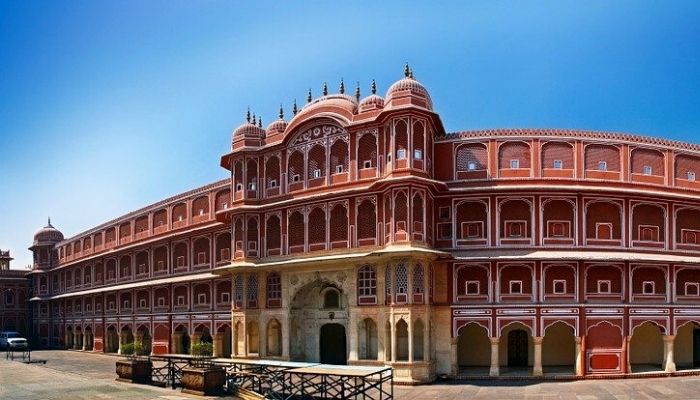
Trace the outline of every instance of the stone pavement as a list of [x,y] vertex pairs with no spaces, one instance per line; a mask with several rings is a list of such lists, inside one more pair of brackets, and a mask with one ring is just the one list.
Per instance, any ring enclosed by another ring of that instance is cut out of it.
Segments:
[[[71,351],[36,351],[32,353],[33,359],[47,359],[48,363],[27,365],[17,361],[5,360],[4,356],[0,357],[0,400],[69,399],[163,399],[167,400],[202,399],[202,397],[186,395],[177,390],[152,386],[115,382],[115,357],[101,354],[89,354]],[[551,400],[566,399],[581,400],[684,399],[700,399],[700,376],[684,377],[633,379],[565,381],[465,381],[409,387],[396,385],[394,390],[396,398],[402,400],[438,399],[442,400],[475,399],[532,400],[536,399]]]
[[48,360],[46,364],[27,364],[17,361],[6,360],[3,352],[0,358],[0,400],[15,400],[94,399],[155,399],[174,400],[207,399],[203,397],[184,394],[178,389],[162,388],[154,386],[116,382],[115,362],[117,358],[113,356],[66,351],[34,351],[31,358]]

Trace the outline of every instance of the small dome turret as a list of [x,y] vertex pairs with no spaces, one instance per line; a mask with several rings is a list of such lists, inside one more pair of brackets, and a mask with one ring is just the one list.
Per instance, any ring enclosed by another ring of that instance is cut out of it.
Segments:
[[34,239],[33,246],[52,245],[61,241],[64,240],[64,236],[61,232],[51,225],[50,217],[46,226],[38,230],[34,235]]
[[359,107],[359,112],[364,112],[383,108],[385,103],[384,99],[380,96],[376,94],[376,83],[373,79],[371,87],[371,95],[366,97],[360,102]]
[[278,119],[269,124],[266,130],[268,135],[271,136],[283,133],[286,129],[287,123],[284,119],[284,113],[283,108],[280,104],[279,114],[278,115]]
[[413,72],[407,63],[404,70],[405,77],[391,85],[385,96],[385,102],[388,107],[403,104],[413,104],[427,109],[432,111],[432,100],[426,88],[421,83],[414,79]]

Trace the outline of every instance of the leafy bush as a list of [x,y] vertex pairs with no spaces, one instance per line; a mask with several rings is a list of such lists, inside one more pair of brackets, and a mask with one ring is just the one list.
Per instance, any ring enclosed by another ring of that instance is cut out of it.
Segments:
[[197,341],[199,342],[192,343],[190,347],[190,354],[194,356],[207,357],[212,356],[213,352],[213,347],[212,343]]
[[121,345],[121,354],[126,356],[130,356],[134,355],[135,349],[135,344],[133,343],[126,343]]

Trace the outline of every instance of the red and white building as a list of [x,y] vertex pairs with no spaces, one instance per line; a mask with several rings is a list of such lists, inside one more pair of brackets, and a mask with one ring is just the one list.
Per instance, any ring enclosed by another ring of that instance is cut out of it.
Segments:
[[219,161],[232,177],[161,201],[67,239],[49,226],[35,236],[32,304],[34,329],[42,344],[100,352],[117,352],[121,343],[143,339],[155,353],[185,352],[191,340],[213,340],[217,355],[393,366],[398,380],[429,381],[437,374],[491,374],[521,368],[537,376],[554,372],[576,375],[633,373],[644,370],[674,371],[700,364],[700,181],[700,146],[661,139],[602,132],[530,129],[446,132],[426,89],[406,70],[406,77],[391,85],[385,96],[336,93],[311,99],[287,121],[282,116],[264,129],[254,116],[234,131],[231,150]]

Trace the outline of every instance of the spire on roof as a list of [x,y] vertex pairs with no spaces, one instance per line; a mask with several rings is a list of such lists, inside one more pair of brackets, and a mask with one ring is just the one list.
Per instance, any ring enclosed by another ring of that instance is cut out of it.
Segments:
[[251,124],[255,125],[256,119],[255,113],[253,111],[252,116],[252,121],[249,121],[249,123],[253,123]]
[[376,83],[374,79],[372,81],[371,88],[371,92],[372,94],[376,94],[377,89],[376,87]]
[[344,94],[345,92],[345,87],[343,78],[341,77],[340,85],[339,88],[339,92],[340,94]]
[[294,99],[292,111],[294,116],[295,115],[296,115],[298,111],[296,99]]
[[360,89],[360,84],[358,80],[357,85],[355,91],[355,96],[358,101],[359,101],[361,96]]
[[324,96],[328,95],[328,91],[327,82],[324,82],[323,87],[323,91],[322,89],[323,96]]
[[258,116],[258,127],[261,128],[262,128],[262,121],[260,116]]
[[48,220],[48,226],[53,226],[51,224],[51,220],[49,215]]
[[409,71],[409,76],[407,76],[411,79],[414,79],[413,71],[412,68]]
[[307,103],[310,103],[312,100],[312,96],[311,89],[310,87],[307,95]]
[[404,73],[405,77],[409,77],[410,73],[410,68],[408,62],[406,62],[404,68]]
[[284,113],[282,104],[280,104],[278,117],[280,118],[278,119],[284,119]]
[[250,123],[251,113],[250,114],[250,109],[248,106],[246,114],[246,120],[249,124]]

